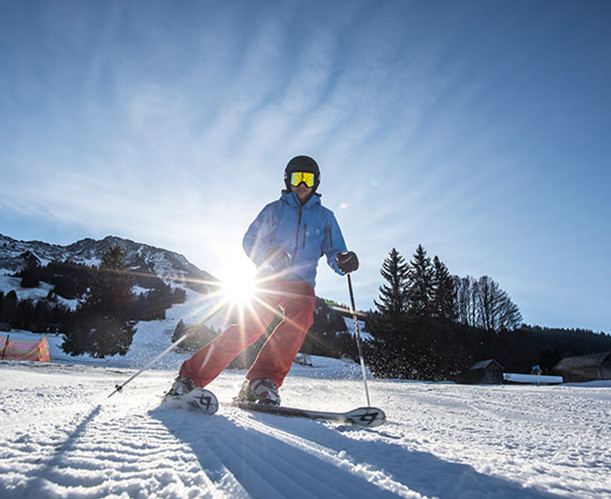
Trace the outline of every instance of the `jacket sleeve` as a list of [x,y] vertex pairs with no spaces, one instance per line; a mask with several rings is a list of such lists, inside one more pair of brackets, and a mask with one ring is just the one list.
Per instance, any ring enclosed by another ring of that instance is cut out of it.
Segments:
[[271,234],[273,211],[271,204],[263,209],[251,224],[247,230],[243,239],[243,247],[248,257],[259,267],[265,260],[264,255],[270,244],[271,238]]
[[333,213],[329,212],[328,219],[322,246],[323,253],[326,255],[328,264],[337,274],[344,275],[337,265],[337,255],[342,252],[347,250],[345,242],[339,225]]

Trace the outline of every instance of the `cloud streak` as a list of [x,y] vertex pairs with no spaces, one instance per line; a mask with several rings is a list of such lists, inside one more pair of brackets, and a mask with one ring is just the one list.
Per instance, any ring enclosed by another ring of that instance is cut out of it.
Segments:
[[[284,163],[295,154],[311,154],[321,163],[323,202],[337,213],[350,246],[361,255],[362,267],[355,279],[358,306],[369,309],[378,292],[380,264],[393,246],[409,258],[419,242],[443,259],[455,273],[493,276],[521,307],[527,322],[609,329],[611,316],[592,302],[580,303],[580,312],[557,323],[554,308],[571,309],[571,294],[556,296],[554,289],[568,284],[560,269],[578,251],[590,256],[579,271],[611,278],[598,248],[609,248],[609,236],[602,229],[611,214],[603,187],[609,176],[603,166],[611,153],[609,99],[611,72],[606,62],[611,44],[603,19],[608,10],[604,2],[550,6],[519,1],[511,6],[475,1],[459,8],[454,2],[342,2],[187,3],[180,10],[164,2],[54,3],[25,1],[4,6],[0,22],[0,165],[2,172],[1,230],[14,237],[36,239],[41,226],[58,237],[100,237],[112,233],[177,250],[211,272],[245,258],[240,249],[242,233],[260,209],[280,193]],[[321,268],[318,293],[342,301],[345,282]],[[584,277],[575,294],[609,297],[609,293]]]

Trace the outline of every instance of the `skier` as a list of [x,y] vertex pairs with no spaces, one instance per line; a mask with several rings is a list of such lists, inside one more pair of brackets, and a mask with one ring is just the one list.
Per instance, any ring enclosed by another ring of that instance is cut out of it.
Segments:
[[252,314],[233,325],[183,363],[178,376],[169,391],[168,396],[181,396],[196,387],[204,387],[217,377],[230,362],[262,336],[279,306],[283,313],[282,320],[265,342],[247,375],[236,400],[271,405],[280,405],[279,389],[312,324],[315,305],[314,287],[318,260],[324,254],[330,267],[341,275],[356,271],[359,264],[355,253],[347,250],[341,231],[333,213],[321,204],[320,195],[316,192],[320,182],[319,165],[309,156],[297,156],[289,161],[284,172],[285,189],[279,199],[265,206],[247,230],[243,240],[243,247],[248,256],[256,265],[261,295],[254,301]]

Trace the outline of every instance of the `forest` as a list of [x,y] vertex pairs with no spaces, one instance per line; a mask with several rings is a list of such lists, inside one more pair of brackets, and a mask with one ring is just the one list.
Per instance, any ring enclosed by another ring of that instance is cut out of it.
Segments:
[[[382,284],[373,310],[358,313],[366,362],[376,377],[430,380],[460,380],[476,361],[493,358],[508,372],[526,373],[537,364],[547,373],[564,357],[611,350],[611,335],[580,329],[554,329],[524,324],[519,308],[492,277],[460,277],[452,274],[438,256],[431,258],[420,244],[408,262],[394,247],[380,268]],[[112,247],[104,254],[98,268],[68,262],[52,262],[44,267],[33,263],[19,273],[22,288],[37,287],[42,281],[52,286],[46,300],[19,300],[15,291],[0,294],[0,330],[21,329],[42,333],[64,333],[64,351],[75,355],[88,353],[96,357],[127,353],[138,321],[164,319],[166,310],[173,304],[184,302],[186,295],[182,288],[173,288],[154,275],[132,275],[125,263],[125,256],[119,247]],[[352,315],[346,306],[317,297],[314,322],[301,349],[302,354],[358,359]],[[186,325],[181,320],[174,331],[173,342],[188,333],[188,338],[179,346],[184,350],[194,351],[221,333],[205,324]],[[249,366],[261,345],[283,317],[279,309],[276,316],[261,339],[235,360],[231,367],[243,368]],[[76,307],[68,307],[60,298],[77,301]],[[134,293],[135,286],[141,289],[139,294]]]
[[505,372],[527,373],[537,364],[547,373],[564,357],[611,350],[611,335],[584,330],[554,329],[525,325],[518,307],[491,277],[483,276],[479,278],[454,276],[436,255],[431,259],[420,244],[409,263],[396,249],[392,249],[383,263],[380,273],[384,280],[375,309],[369,312],[366,329],[373,337],[365,343],[369,366],[376,376],[398,378],[430,380],[462,380],[467,370],[478,360],[494,359],[504,367]]
[[[125,263],[125,255],[119,246],[113,246],[103,256],[99,267],[88,266],[68,261],[62,262],[52,262],[43,267],[34,262],[15,276],[21,278],[21,288],[36,288],[42,281],[52,286],[45,300],[19,299],[14,289],[7,293],[0,292],[0,330],[20,329],[50,334],[63,332],[65,338],[62,347],[67,353],[78,355],[87,353],[100,358],[111,355],[127,353],[133,337],[136,321],[164,319],[166,311],[172,304],[185,302],[186,294],[183,288],[173,288],[154,275],[133,275]],[[60,298],[78,301],[75,310],[67,306]],[[139,286],[142,292],[138,294],[133,293],[134,286]]]

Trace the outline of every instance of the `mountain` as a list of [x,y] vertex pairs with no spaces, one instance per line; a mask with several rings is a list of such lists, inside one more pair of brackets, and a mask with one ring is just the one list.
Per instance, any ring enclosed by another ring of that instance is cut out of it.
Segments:
[[182,285],[203,293],[209,293],[211,283],[218,282],[218,279],[189,262],[184,256],[175,252],[113,236],[108,236],[101,240],[86,238],[66,246],[56,245],[38,241],[18,241],[0,233],[0,274],[13,274],[33,265],[44,266],[53,261],[69,262],[91,266],[99,265],[103,254],[110,248],[118,245],[126,255],[126,262],[135,274],[143,278],[160,279]]

